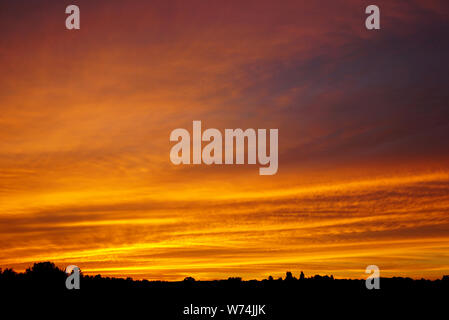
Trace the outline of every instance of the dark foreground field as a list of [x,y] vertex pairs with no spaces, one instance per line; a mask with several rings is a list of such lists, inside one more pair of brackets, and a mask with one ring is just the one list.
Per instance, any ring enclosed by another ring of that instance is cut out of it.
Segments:
[[348,317],[365,318],[396,316],[400,318],[424,313],[428,319],[437,310],[446,319],[449,293],[449,276],[445,276],[438,280],[415,280],[408,278],[381,278],[379,290],[368,290],[365,285],[365,280],[334,279],[330,276],[319,276],[295,278],[289,272],[284,279],[270,279],[259,281],[243,281],[238,278],[213,281],[195,281],[192,277],[178,282],[138,281],[97,276],[81,276],[80,290],[69,290],[64,286],[67,275],[53,264],[48,262],[36,264],[24,273],[16,273],[10,269],[3,270],[0,274],[0,291],[2,295],[2,310],[9,307],[13,308],[16,313],[46,313],[59,316],[72,315],[86,316],[95,315],[103,317],[110,316],[121,316],[126,318],[165,319],[284,319]]

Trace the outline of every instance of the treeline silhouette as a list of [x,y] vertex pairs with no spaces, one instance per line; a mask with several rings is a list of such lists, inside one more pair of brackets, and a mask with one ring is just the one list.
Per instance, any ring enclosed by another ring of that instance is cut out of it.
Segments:
[[[103,287],[116,286],[122,288],[160,288],[195,287],[199,288],[204,287],[221,287],[234,286],[250,288],[275,287],[278,286],[321,286],[334,287],[348,286],[357,287],[361,286],[365,289],[365,279],[334,279],[333,275],[315,275],[310,277],[306,277],[302,270],[297,279],[290,271],[286,272],[285,278],[280,277],[275,279],[271,276],[263,280],[249,280],[245,281],[238,277],[231,277],[227,279],[220,280],[204,281],[197,280],[192,277],[187,277],[182,281],[164,281],[134,280],[130,277],[126,278],[117,278],[98,275],[92,276],[83,274],[80,269],[80,282],[88,288],[96,288],[100,289]],[[61,288],[66,290],[65,281],[68,275],[61,269],[51,262],[40,262],[34,264],[24,272],[19,273],[10,268],[4,269],[0,268],[0,282],[1,288],[24,287],[30,286],[34,287],[44,284],[46,288],[58,289]],[[441,279],[433,280],[422,279],[416,280],[409,278],[398,277],[386,278],[380,278],[382,284],[382,288],[405,288],[410,289],[415,287],[420,289],[429,288],[446,288],[449,284],[449,275],[444,275]]]
[[[435,298],[447,297],[449,292],[449,278],[448,274],[437,280],[417,280],[402,277],[380,278],[380,290],[367,290],[364,279],[336,279],[331,275],[315,275],[307,277],[302,271],[297,277],[288,271],[284,277],[275,279],[271,276],[263,280],[243,280],[239,277],[232,277],[224,280],[202,281],[196,280],[192,277],[187,277],[182,281],[154,281],[107,277],[99,275],[92,276],[83,274],[81,269],[79,290],[68,290],[65,286],[67,274],[52,262],[41,262],[35,264],[24,272],[18,273],[9,268],[0,270],[0,292],[20,297],[24,294],[34,299],[44,299],[44,303],[54,304],[57,299],[76,301],[77,305],[82,307],[93,306],[107,312],[113,312],[110,306],[116,304],[114,308],[124,305],[133,305],[126,310],[137,313],[142,312],[148,313],[162,315],[159,319],[184,319],[183,308],[191,305],[265,304],[267,315],[259,315],[257,319],[283,319],[287,316],[296,315],[305,311],[327,314],[343,307],[355,312],[355,308],[370,308],[375,305],[377,312],[388,310],[396,310],[401,317],[406,313],[414,313],[408,306],[426,306],[425,301],[435,304]],[[225,315],[216,315],[215,319],[226,319]],[[242,315],[236,319],[244,319]],[[248,319],[256,319],[249,316]]]

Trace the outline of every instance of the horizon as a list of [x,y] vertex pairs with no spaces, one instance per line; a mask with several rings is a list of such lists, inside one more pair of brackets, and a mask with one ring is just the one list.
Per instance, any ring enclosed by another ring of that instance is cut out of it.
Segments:
[[[298,276],[296,277],[294,272],[288,270],[284,272],[284,277],[280,276],[279,277],[271,275],[265,278],[259,279],[247,279],[237,276],[231,276],[227,278],[207,279],[197,279],[187,275],[181,280],[164,280],[141,278],[143,279],[138,279],[130,277],[112,277],[99,274],[88,274],[79,269],[81,276],[95,277],[99,276],[104,279],[108,278],[122,280],[124,280],[158,282],[175,282],[194,281],[203,282],[226,281],[240,281],[247,282],[256,281],[260,282],[265,281],[277,281],[300,280],[315,280],[322,278],[332,280],[353,280],[366,281],[365,277],[357,278],[342,278],[334,277],[333,274],[311,274],[309,275],[302,270],[297,272]],[[23,275],[29,272],[40,272],[32,270],[37,265],[47,264],[56,268],[59,272],[67,274],[64,270],[65,268],[57,265],[50,261],[43,261],[41,262],[35,262],[23,271],[19,271],[9,268],[4,269],[0,268],[0,275],[7,270],[12,271],[17,275],[21,274]],[[404,279],[409,279],[415,281],[425,281],[448,280],[449,275],[443,275],[439,278],[432,279],[403,277],[399,276],[385,277],[379,276],[380,279],[393,279],[397,278]],[[300,279],[301,274],[305,277]]]

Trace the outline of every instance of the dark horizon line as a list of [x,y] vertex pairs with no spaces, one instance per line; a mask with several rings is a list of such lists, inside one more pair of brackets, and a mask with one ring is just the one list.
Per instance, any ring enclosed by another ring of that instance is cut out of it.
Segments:
[[[192,282],[218,282],[222,281],[245,282],[283,281],[316,280],[336,280],[340,281],[344,280],[349,281],[365,281],[367,278],[336,278],[332,275],[323,275],[317,274],[307,277],[303,271],[300,271],[300,277],[295,277],[291,271],[285,271],[285,278],[269,276],[261,280],[255,279],[244,280],[242,277],[236,276],[232,276],[225,279],[202,280],[189,276],[186,277],[182,280],[163,280],[135,279],[129,276],[119,277],[103,275],[99,274],[93,275],[84,274],[80,267],[80,274],[82,278],[92,279],[115,280],[122,280],[136,282],[160,282],[169,283]],[[17,276],[22,277],[31,274],[45,274],[56,273],[67,274],[64,270],[57,266],[54,262],[48,261],[41,262],[35,262],[31,267],[27,268],[22,272],[15,271],[12,267],[4,269],[0,266],[0,281],[6,276]],[[399,276],[385,277],[380,276],[379,279],[398,279],[417,281],[428,281],[432,282],[439,281],[445,281],[449,280],[449,275],[442,274],[440,278],[430,279],[422,278],[415,278]],[[368,277],[369,273],[365,276]]]

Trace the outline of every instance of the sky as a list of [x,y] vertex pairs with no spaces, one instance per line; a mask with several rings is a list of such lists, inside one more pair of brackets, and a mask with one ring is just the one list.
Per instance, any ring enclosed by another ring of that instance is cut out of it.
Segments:
[[[381,30],[365,29],[365,9],[372,1],[87,1],[46,1],[0,0],[0,267],[22,271],[38,261],[52,261],[62,268],[75,263],[84,273],[152,280],[181,280],[188,276],[206,280],[238,276],[249,280],[283,276],[287,270],[296,275],[331,274],[339,278],[364,278],[367,265],[378,265],[382,276],[403,276],[435,279],[449,273],[449,46],[449,4],[445,1],[374,1],[379,6]],[[259,176],[259,165],[175,165],[170,162],[170,132],[178,127],[191,131],[194,119],[202,121],[203,128],[259,128],[279,130],[279,169],[276,175]],[[65,6],[76,3],[80,8],[81,30],[65,29]]]

